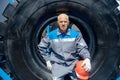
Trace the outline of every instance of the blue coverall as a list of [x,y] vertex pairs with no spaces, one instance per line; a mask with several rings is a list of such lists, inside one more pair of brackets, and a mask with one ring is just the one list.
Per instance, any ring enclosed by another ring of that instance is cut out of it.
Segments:
[[[74,68],[76,63],[79,59],[81,56],[83,59],[88,58],[90,59],[90,54],[88,50],[88,48],[83,38],[81,33],[78,31],[76,31],[72,29],[68,29],[66,33],[61,33],[58,27],[57,29],[56,29],[52,31],[43,38],[39,44],[38,47],[41,54],[46,61],[50,60],[52,63],[52,73],[53,77],[55,77],[59,78],[63,77],[67,74],[74,72]],[[47,48],[50,48],[51,50],[51,57],[48,57],[47,54]],[[75,80],[77,79],[72,79]],[[62,80],[61,78],[60,80]]]

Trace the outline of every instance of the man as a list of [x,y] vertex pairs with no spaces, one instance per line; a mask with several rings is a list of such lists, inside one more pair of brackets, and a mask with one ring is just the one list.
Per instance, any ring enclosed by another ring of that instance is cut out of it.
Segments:
[[[42,39],[38,46],[40,52],[43,57],[46,61],[47,66],[52,72],[53,80],[64,80],[65,75],[68,74],[69,74],[72,80],[77,80],[77,78],[74,73],[74,68],[76,63],[80,58],[81,56],[83,60],[84,59],[82,66],[86,65],[85,66],[85,68],[84,66],[85,71],[89,72],[91,70],[90,55],[90,54],[87,48],[88,48],[83,38],[82,39],[82,35],[81,33],[70,28],[69,27],[69,18],[67,14],[61,13],[63,14],[58,15],[58,22],[57,20],[59,28],[52,31]],[[51,55],[49,58],[47,55],[47,48],[50,48],[51,50]],[[52,66],[51,64],[52,62]]]

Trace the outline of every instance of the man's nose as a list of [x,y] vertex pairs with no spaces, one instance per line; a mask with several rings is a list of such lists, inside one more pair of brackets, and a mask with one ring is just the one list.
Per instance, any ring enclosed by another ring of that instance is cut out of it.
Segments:
[[63,26],[65,23],[66,22],[62,22]]

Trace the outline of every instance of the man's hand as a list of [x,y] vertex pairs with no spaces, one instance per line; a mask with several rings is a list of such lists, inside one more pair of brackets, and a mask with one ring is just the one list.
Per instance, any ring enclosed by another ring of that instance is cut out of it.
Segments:
[[47,61],[46,63],[47,65],[47,67],[50,71],[52,68],[52,66],[50,61]]
[[87,58],[83,61],[82,66],[83,68],[84,66],[85,71],[90,72],[91,68],[91,64],[90,59]]

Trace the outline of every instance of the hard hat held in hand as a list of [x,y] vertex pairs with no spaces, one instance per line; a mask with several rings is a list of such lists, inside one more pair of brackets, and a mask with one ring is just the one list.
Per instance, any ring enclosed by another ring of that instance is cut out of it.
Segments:
[[83,62],[83,60],[81,60],[77,62],[74,70],[75,70],[75,72],[78,78],[84,80],[88,80],[89,76],[89,72],[86,72],[84,68],[83,69],[84,65],[83,67],[81,66]]

